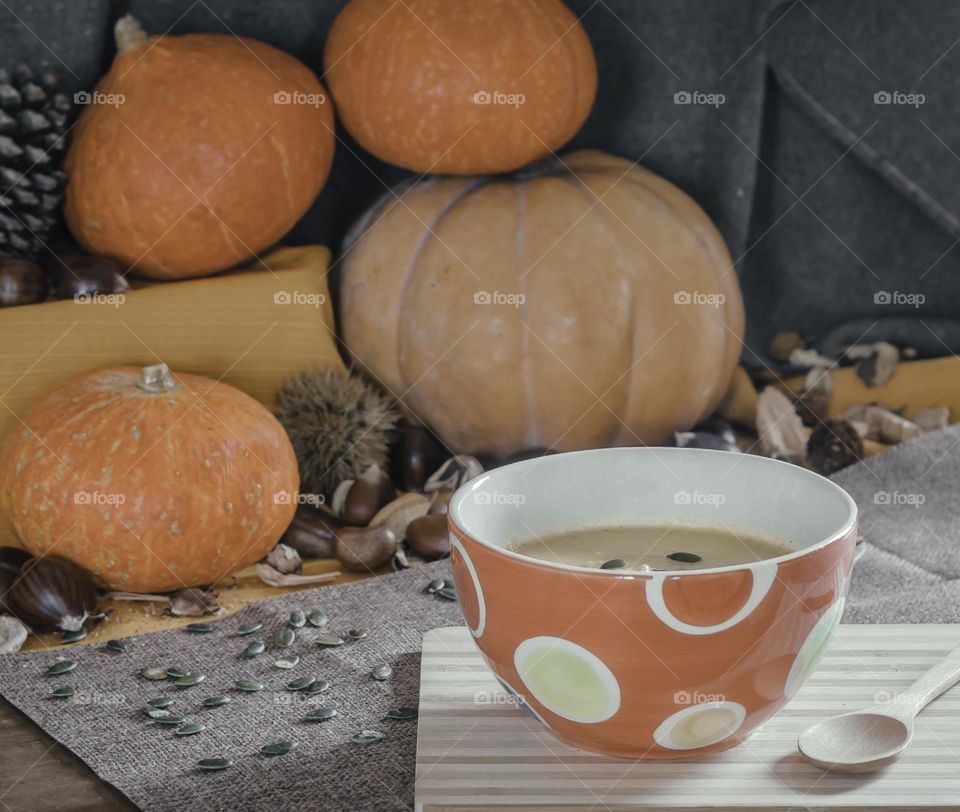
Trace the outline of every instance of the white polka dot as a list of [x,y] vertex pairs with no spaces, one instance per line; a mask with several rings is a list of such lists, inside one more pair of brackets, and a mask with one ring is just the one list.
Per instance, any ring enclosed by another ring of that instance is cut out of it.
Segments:
[[476,596],[478,609],[478,621],[476,627],[470,627],[470,631],[475,638],[481,637],[485,630],[486,614],[485,602],[480,582],[473,563],[460,542],[451,533],[451,548],[456,550],[463,561],[472,582]]
[[736,732],[742,725],[746,715],[746,709],[738,703],[725,701],[712,701],[692,705],[672,714],[659,725],[653,733],[653,737],[657,744],[665,748],[675,750],[690,750],[709,746],[724,740]]
[[784,694],[789,700],[797,693],[810,675],[816,668],[825,653],[833,633],[839,623],[844,604],[844,599],[840,598],[824,613],[810,632],[797,654],[788,674],[784,689]]
[[528,693],[546,709],[568,720],[583,723],[598,723],[611,718],[620,708],[620,688],[611,670],[594,654],[581,646],[558,637],[539,636],[525,640],[514,651],[514,665]]

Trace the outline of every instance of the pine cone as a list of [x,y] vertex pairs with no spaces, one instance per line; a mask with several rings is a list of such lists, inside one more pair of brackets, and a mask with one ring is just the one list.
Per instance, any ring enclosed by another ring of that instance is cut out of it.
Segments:
[[12,74],[0,69],[0,255],[36,259],[58,217],[67,175],[60,167],[65,141],[65,126],[72,106],[68,96],[54,92],[59,78],[51,71],[45,71],[36,77],[27,65],[17,65]]

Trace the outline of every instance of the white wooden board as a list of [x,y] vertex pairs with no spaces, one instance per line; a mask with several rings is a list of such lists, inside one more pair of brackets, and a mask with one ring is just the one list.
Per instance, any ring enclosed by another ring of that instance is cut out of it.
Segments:
[[[466,628],[442,628],[424,636],[416,775],[416,808],[425,812],[490,809],[495,810],[718,810],[746,809],[780,812],[814,810],[960,810],[960,685],[929,705],[918,719],[915,741],[899,761],[879,774],[860,776],[829,775],[807,764],[796,751],[797,736],[806,727],[829,716],[870,705],[878,692],[894,693],[906,687],[949,649],[960,644],[960,625],[841,626],[817,672],[795,698],[742,745],[713,756],[678,762],[633,762],[596,755],[561,744],[516,706],[486,668]],[[489,702],[475,702],[476,694],[490,696]]]

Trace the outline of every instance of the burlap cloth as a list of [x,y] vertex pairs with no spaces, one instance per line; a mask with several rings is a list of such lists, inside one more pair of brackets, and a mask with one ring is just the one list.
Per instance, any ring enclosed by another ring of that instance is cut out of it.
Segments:
[[[428,629],[462,623],[457,605],[423,592],[431,578],[450,576],[448,561],[391,575],[257,602],[230,617],[215,621],[215,633],[197,636],[178,629],[128,639],[127,654],[112,654],[95,645],[77,645],[65,650],[0,656],[0,692],[11,702],[144,810],[202,810],[232,812],[258,810],[407,810],[412,806],[417,722],[383,720],[389,708],[418,706],[421,637]],[[366,639],[327,649],[313,642],[321,631],[309,626],[299,631],[293,647],[280,650],[273,643],[273,636],[295,608],[324,611],[330,618],[329,629],[342,635],[352,629],[368,629]],[[198,735],[179,737],[170,728],[157,726],[140,711],[148,698],[162,695],[175,698],[170,709],[206,726]],[[179,666],[207,677],[200,685],[183,689],[137,676],[141,668],[152,665]],[[298,676],[314,675],[330,681],[330,691],[317,695],[286,691],[284,685]],[[235,766],[219,773],[200,773],[195,766],[199,758],[231,757]],[[296,751],[273,758],[259,754],[261,745],[288,739],[298,744]],[[75,672],[57,677],[43,676],[48,666],[64,655],[79,662]],[[335,706],[337,717],[317,724],[300,721],[312,707]],[[365,728],[386,733],[383,740],[366,746],[350,743],[351,736]],[[235,679],[255,678],[267,686],[261,693],[243,693],[232,689]],[[248,643],[259,638],[267,644],[267,652],[250,661],[239,656]],[[370,669],[381,661],[391,665],[394,675],[386,682],[373,680]],[[221,707],[201,708],[202,698],[220,694],[230,695],[233,701]],[[301,663],[292,670],[277,669],[273,661],[289,654],[301,655]],[[65,700],[50,699],[51,689],[64,685],[76,687],[77,697]],[[256,621],[264,622],[264,629],[248,637],[234,636],[239,626]]]
[[[146,811],[193,810],[406,810],[413,804],[416,722],[386,722],[382,717],[392,707],[418,705],[421,636],[428,629],[461,623],[457,606],[422,591],[432,577],[449,577],[449,564],[441,563],[366,581],[263,601],[216,623],[216,633],[197,637],[176,629],[129,640],[129,654],[111,654],[93,646],[75,646],[66,654],[80,662],[74,673],[53,679],[42,675],[58,655],[40,652],[0,656],[0,692],[12,703]],[[953,428],[925,436],[841,472],[834,478],[852,494],[861,508],[861,532],[870,544],[855,569],[844,622],[960,622],[960,562],[957,517],[960,513],[960,430]],[[328,650],[313,643],[317,629],[304,628],[290,652],[302,655],[302,662],[290,672],[272,666],[279,653],[273,645],[256,660],[242,660],[238,655],[250,640],[260,638],[269,644],[293,608],[320,609],[329,614],[331,630],[341,633],[359,627],[370,629],[367,639]],[[207,726],[196,736],[176,737],[171,729],[154,726],[139,710],[147,699],[164,693],[175,698],[173,709]],[[152,664],[176,665],[207,675],[204,683],[185,690],[137,677],[138,670]],[[285,682],[310,673],[330,681],[328,693],[310,697],[283,690]],[[200,774],[194,766],[199,758],[224,755],[234,759],[234,767],[222,773]],[[258,754],[260,746],[283,738],[298,742],[297,751],[273,759]],[[334,705],[339,714],[328,722],[309,724],[300,721],[311,706]],[[253,675],[268,686],[262,693],[242,694],[230,689],[235,679]],[[384,731],[385,739],[365,747],[350,743],[351,735],[365,728]],[[52,700],[48,694],[57,684],[77,687],[78,700]],[[374,682],[369,673],[377,662],[391,663],[393,676],[388,682]],[[224,707],[200,709],[202,698],[228,692],[234,700]],[[263,631],[251,637],[234,637],[235,629],[256,619],[265,622]]]

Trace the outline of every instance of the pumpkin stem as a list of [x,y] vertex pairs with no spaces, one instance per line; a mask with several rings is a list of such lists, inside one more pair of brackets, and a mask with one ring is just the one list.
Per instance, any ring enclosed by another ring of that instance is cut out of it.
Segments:
[[137,382],[137,386],[148,393],[155,394],[166,392],[174,389],[176,385],[167,365],[162,363],[144,367],[141,379]]
[[146,45],[148,39],[145,31],[138,21],[131,15],[127,14],[119,19],[115,25],[114,32],[118,53],[122,54]]

